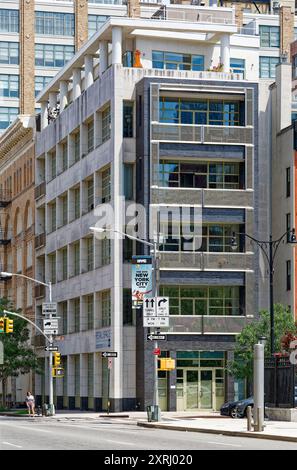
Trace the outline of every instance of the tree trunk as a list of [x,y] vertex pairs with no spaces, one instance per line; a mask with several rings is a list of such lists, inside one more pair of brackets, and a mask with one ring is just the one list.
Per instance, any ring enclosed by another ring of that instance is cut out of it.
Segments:
[[2,407],[5,408],[6,408],[6,379],[2,379]]

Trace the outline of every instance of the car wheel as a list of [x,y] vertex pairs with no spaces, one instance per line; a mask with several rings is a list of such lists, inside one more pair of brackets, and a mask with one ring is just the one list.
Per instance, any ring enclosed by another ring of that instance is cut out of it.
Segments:
[[230,412],[230,414],[231,418],[236,419],[238,416],[236,408],[233,408]]

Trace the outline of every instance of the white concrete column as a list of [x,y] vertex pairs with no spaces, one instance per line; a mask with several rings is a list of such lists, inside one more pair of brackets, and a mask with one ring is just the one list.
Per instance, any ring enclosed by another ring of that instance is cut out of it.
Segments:
[[81,354],[80,357],[80,397],[88,397],[88,355],[86,354]]
[[100,75],[102,75],[107,68],[108,66],[108,41],[100,41],[99,45],[100,59]]
[[62,112],[68,104],[68,82],[63,80],[63,81],[60,82],[60,112]]
[[46,102],[41,102],[41,130],[43,130],[48,124],[48,110],[47,112],[48,103]]
[[58,93],[56,92],[50,92],[49,95],[49,104],[50,108],[55,108],[57,105],[57,101]]
[[91,55],[87,55],[84,57],[85,73],[85,89],[89,87],[93,84],[94,80],[93,60],[93,56]]
[[228,73],[230,72],[230,38],[229,34],[223,34],[221,38],[221,53],[220,51],[221,62],[223,65],[223,72]]
[[113,26],[112,31],[112,64],[122,64],[122,28],[118,26]]
[[81,69],[79,68],[74,68],[73,71],[73,101],[78,98],[81,94]]

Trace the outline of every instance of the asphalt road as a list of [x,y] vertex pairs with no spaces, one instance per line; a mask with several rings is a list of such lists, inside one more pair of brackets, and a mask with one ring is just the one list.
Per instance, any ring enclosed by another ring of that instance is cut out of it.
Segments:
[[135,424],[130,424],[118,421],[101,419],[95,420],[63,420],[59,421],[48,418],[24,418],[0,417],[0,450],[127,450],[133,451],[138,450],[258,450],[297,450],[297,444],[258,439],[230,437],[221,435],[161,430],[139,427]]

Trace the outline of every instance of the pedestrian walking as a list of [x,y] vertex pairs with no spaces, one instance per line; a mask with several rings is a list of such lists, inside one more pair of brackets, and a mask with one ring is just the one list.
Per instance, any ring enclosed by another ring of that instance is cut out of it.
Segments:
[[26,399],[26,403],[28,410],[29,416],[34,416],[35,412],[35,399],[31,392],[27,392]]

